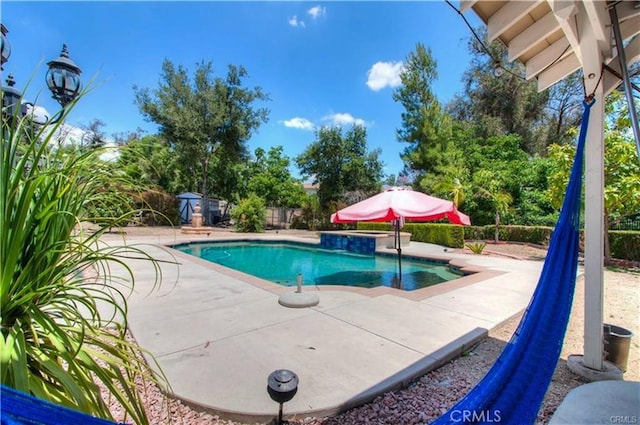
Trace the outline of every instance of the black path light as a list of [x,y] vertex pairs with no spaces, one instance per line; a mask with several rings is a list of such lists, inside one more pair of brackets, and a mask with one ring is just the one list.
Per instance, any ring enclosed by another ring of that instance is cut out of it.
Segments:
[[[35,122],[40,125],[49,124],[56,124],[64,115],[64,108],[70,103],[77,98],[81,89],[81,82],[80,75],[82,71],[70,58],[66,44],[63,44],[62,52],[58,58],[47,63],[49,68],[46,75],[46,82],[49,89],[52,93],[52,97],[62,106],[62,110],[57,113],[55,119],[44,122]],[[30,106],[32,111],[35,106],[33,103],[27,102],[20,104],[21,93],[13,87],[15,83],[13,76],[9,75],[6,81],[7,87],[2,86],[2,109],[3,113],[11,116],[25,116]],[[11,53],[11,47],[6,36],[8,31],[4,24],[0,24],[2,32],[1,59],[3,65],[7,62]]]
[[278,403],[279,403],[278,425],[283,425],[283,404],[291,400],[297,392],[299,379],[295,373],[289,370],[283,369],[278,369],[271,373],[268,378],[268,384],[267,389],[271,399]]

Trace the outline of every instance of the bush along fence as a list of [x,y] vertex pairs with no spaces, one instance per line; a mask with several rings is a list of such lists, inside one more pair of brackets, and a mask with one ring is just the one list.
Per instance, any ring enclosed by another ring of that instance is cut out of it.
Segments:
[[[404,232],[411,233],[411,241],[431,243],[454,248],[464,248],[464,230],[463,226],[440,223],[407,223],[400,229]],[[390,223],[386,222],[360,222],[356,225],[358,230],[392,231],[393,229]]]
[[[430,243],[456,248],[463,248],[465,241],[484,240],[493,241],[496,227],[492,225],[482,226],[461,226],[442,223],[406,223],[402,229],[402,231],[411,233],[411,241]],[[553,231],[553,227],[541,226],[528,226],[507,225],[499,227],[499,241],[524,243],[543,246],[547,246]],[[609,240],[611,257],[616,259],[634,261],[640,261],[640,231],[627,231],[609,230]],[[361,222],[356,225],[358,230],[392,231],[392,226],[387,222],[382,223]]]

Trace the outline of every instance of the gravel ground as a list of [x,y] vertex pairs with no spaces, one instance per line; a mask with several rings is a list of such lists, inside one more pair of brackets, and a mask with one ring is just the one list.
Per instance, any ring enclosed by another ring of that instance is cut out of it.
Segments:
[[[479,343],[463,356],[425,375],[407,388],[390,392],[380,396],[368,404],[355,408],[336,416],[321,418],[290,418],[290,424],[319,425],[350,425],[371,424],[406,425],[427,423],[443,413],[474,386],[490,368],[519,323],[521,314],[489,332],[489,337]],[[640,351],[638,339],[640,332],[640,270],[608,268],[604,273],[605,291],[604,321],[631,330],[633,334],[627,370],[623,378],[628,381],[640,381]],[[557,407],[569,391],[585,382],[567,369],[566,360],[570,354],[583,354],[583,320],[584,280],[581,275],[577,283],[572,312],[561,355],[552,380],[538,415],[537,423],[546,424]],[[150,384],[140,384],[140,389],[144,392],[151,424],[220,425],[247,425],[242,423],[225,420],[163,396],[159,389]],[[512,244],[489,244],[483,255],[496,255],[539,260],[544,258],[545,251],[537,247]],[[117,419],[121,419],[121,412],[115,405],[112,410]]]

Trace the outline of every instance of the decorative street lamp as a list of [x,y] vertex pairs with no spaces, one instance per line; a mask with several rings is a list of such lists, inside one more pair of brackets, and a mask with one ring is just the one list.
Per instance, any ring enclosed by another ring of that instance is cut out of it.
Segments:
[[[62,52],[58,58],[47,63],[49,68],[46,75],[46,82],[49,89],[52,93],[52,97],[62,106],[62,110],[57,113],[55,119],[44,122],[35,122],[40,125],[49,124],[56,124],[64,115],[64,108],[78,96],[81,89],[81,82],[80,75],[82,71],[70,58],[66,44],[63,44]],[[11,116],[25,116],[29,109],[36,106],[29,102],[21,103],[21,94],[18,90],[14,88],[15,81],[12,75],[9,75],[6,81],[7,87],[2,86],[2,113]],[[3,65],[7,62],[11,53],[11,47],[7,39],[6,35],[8,31],[4,24],[0,24],[2,33],[1,46],[1,60]]]
[[14,88],[15,82],[12,73],[6,78],[7,87],[2,87],[2,109],[3,113],[6,113],[11,116],[15,116],[21,113],[21,94],[18,90]]
[[0,24],[1,36],[1,40],[0,49],[1,53],[0,70],[3,70],[2,66],[7,62],[10,56],[11,52],[11,47],[6,37],[8,31],[4,24]]
[[52,97],[64,108],[69,103],[73,101],[79,94],[81,87],[80,75],[81,70],[69,57],[66,44],[64,43],[60,57],[55,60],[48,62],[49,69],[46,76],[46,81],[49,88],[53,95]]

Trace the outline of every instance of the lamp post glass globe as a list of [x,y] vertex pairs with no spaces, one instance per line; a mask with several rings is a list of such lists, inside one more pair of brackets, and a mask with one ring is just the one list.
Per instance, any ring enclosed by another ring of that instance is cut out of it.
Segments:
[[1,34],[0,49],[1,58],[0,59],[0,69],[2,69],[2,65],[4,65],[8,60],[11,54],[11,46],[6,36],[8,30],[5,25],[0,23]]
[[49,88],[52,93],[52,96],[63,108],[77,97],[81,89],[81,83],[80,79],[81,69],[70,59],[66,44],[62,48],[61,56],[47,63],[49,69],[46,76],[46,81]]

